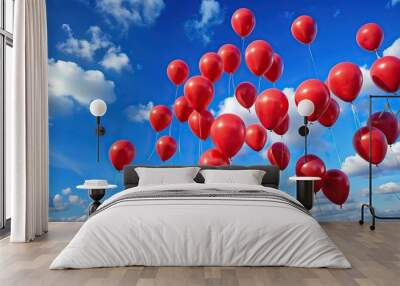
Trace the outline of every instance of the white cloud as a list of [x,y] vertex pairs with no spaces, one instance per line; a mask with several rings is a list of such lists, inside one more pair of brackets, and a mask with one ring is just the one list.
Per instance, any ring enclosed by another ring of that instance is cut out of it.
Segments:
[[49,203],[50,210],[57,211],[63,211],[67,209],[68,209],[68,204],[63,202],[63,198],[62,195],[58,194],[56,194],[51,200]]
[[378,189],[380,193],[384,194],[388,194],[399,193],[400,191],[400,184],[398,183],[393,182],[389,182],[382,185],[380,185]]
[[397,5],[398,4],[400,4],[400,0],[389,0],[386,5],[387,8],[391,8]]
[[341,10],[340,9],[336,9],[333,15],[334,18],[336,18],[341,14]]
[[284,11],[283,16],[288,19],[292,19],[294,17],[295,13],[294,11]]
[[164,0],[97,0],[97,8],[99,11],[112,18],[125,29],[128,29],[130,25],[142,26],[146,26],[154,24],[157,19],[160,15],[165,6]]
[[329,201],[321,191],[315,194],[314,206],[311,212],[314,217],[319,221],[358,221],[360,217],[360,209],[362,202],[358,201],[354,198],[350,196],[341,208],[341,207]]
[[214,26],[222,23],[224,19],[224,14],[222,10],[221,6],[219,2],[215,0],[202,0],[199,11],[199,13],[195,18],[188,20],[185,24],[185,29],[187,34],[189,38],[199,38],[206,44],[210,42],[212,37],[213,33],[210,29]]
[[66,61],[50,59],[48,66],[49,80],[48,78],[49,86],[49,96],[60,97],[72,97],[77,102],[82,105],[88,105],[93,99],[100,98],[109,103],[114,102],[116,98],[114,91],[114,82],[107,80],[102,72],[97,70],[83,70],[80,66],[73,62],[66,62]]
[[128,106],[124,111],[125,116],[131,121],[134,122],[138,122],[140,123],[148,120],[150,111],[153,107],[154,106],[153,102],[149,101],[145,106],[144,104],[132,105]]
[[57,44],[57,48],[61,51],[65,53],[90,60],[92,60],[97,50],[108,47],[113,45],[102,32],[98,26],[92,26],[88,29],[87,33],[90,39],[79,39],[75,38],[71,28],[68,24],[63,24],[62,27],[67,34],[67,38],[65,42]]
[[63,195],[69,195],[71,192],[72,191],[70,187],[66,188],[61,191]]
[[366,65],[360,67],[363,77],[363,82],[362,87],[360,93],[362,95],[366,95],[381,94],[382,92],[382,90],[377,86],[376,86],[371,77],[369,67],[368,69]]
[[69,195],[68,198],[69,203],[74,204],[78,204],[80,203],[80,199],[78,195]]
[[60,194],[56,194],[53,198],[53,202],[54,204],[58,204],[62,202],[62,196]]
[[49,111],[49,115],[52,117],[58,116],[58,117],[71,115],[73,110],[74,104],[74,102],[71,97],[61,96],[63,97],[57,96],[59,97],[53,96],[49,96],[48,101]]
[[[383,51],[383,55],[386,56],[394,56],[400,58],[400,38],[397,38],[392,44],[392,45],[387,48]],[[398,1],[400,4],[400,0]]]
[[110,48],[109,48],[103,59],[100,63],[103,67],[107,69],[111,69],[117,72],[121,72],[122,69],[127,68],[130,66],[129,61],[129,57],[124,53],[120,52],[119,48],[112,47]]
[[251,107],[250,112],[238,103],[238,102],[234,96],[230,97],[227,97],[219,103],[217,114],[217,116],[222,115],[220,114],[232,113],[237,115],[240,116],[246,125],[246,126],[255,123],[259,123],[259,121],[256,114],[254,105]]
[[[400,142],[397,142],[390,147],[383,162],[377,167],[373,165],[373,172],[375,175],[385,173],[392,172],[395,170],[400,170]],[[341,169],[345,173],[350,176],[367,176],[368,174],[369,166],[368,162],[363,159],[357,154],[345,158],[342,164]]]

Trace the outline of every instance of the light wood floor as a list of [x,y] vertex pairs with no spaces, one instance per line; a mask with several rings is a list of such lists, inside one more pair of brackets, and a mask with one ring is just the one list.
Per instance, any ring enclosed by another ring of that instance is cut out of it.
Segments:
[[50,231],[46,236],[32,243],[26,244],[10,244],[7,238],[0,241],[0,285],[5,286],[27,285],[31,286],[40,285],[72,286],[79,285],[133,285],[142,286],[165,285],[169,286],[190,285],[222,285],[233,286],[237,285],[250,286],[273,285],[385,285],[400,285],[400,223],[379,223],[375,232],[369,230],[368,225],[360,226],[356,223],[338,223],[322,224],[324,228],[351,262],[353,267],[349,270],[327,269],[307,269],[280,267],[139,267],[109,268],[82,270],[48,270],[48,266],[81,226],[81,223],[50,223]]

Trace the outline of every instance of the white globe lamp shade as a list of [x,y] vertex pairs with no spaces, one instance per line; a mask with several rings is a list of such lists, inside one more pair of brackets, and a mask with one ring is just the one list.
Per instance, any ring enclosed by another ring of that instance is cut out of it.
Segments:
[[314,111],[315,107],[312,101],[307,99],[304,99],[300,101],[297,107],[298,112],[301,116],[306,117],[311,115]]
[[99,99],[94,99],[90,104],[90,111],[93,116],[99,117],[103,116],[106,112],[107,110],[107,106],[105,102],[103,100]]

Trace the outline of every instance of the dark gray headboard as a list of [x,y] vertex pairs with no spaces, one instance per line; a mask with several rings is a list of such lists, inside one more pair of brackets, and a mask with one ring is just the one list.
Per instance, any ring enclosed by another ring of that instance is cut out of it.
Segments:
[[[254,169],[267,171],[263,178],[262,183],[263,186],[270,187],[278,189],[279,187],[279,170],[277,167],[270,165],[264,165],[244,166],[234,165],[232,166],[224,166],[218,167],[206,166],[202,166],[201,169],[205,169],[238,170],[250,170]],[[167,168],[188,167],[186,166],[142,166],[139,165],[135,166],[126,166],[124,169],[124,189],[135,187],[138,185],[139,178],[135,170],[136,167],[161,168]],[[204,183],[204,179],[200,173],[196,176],[195,181],[199,183]]]

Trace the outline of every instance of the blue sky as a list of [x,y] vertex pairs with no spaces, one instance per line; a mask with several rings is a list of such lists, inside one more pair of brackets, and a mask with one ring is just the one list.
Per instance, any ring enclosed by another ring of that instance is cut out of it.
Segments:
[[[356,31],[363,23],[376,22],[384,29],[385,37],[379,53],[400,55],[399,25],[400,1],[227,1],[217,0],[181,1],[76,0],[72,1],[47,0],[49,53],[50,171],[50,216],[52,220],[74,220],[84,218],[89,199],[84,191],[78,191],[75,187],[85,179],[102,178],[121,186],[122,174],[115,171],[108,160],[108,148],[115,140],[128,139],[136,146],[135,164],[162,164],[156,155],[148,160],[156,137],[145,117],[150,106],[159,104],[172,105],[176,88],[168,81],[165,70],[171,59],[182,58],[189,64],[191,76],[198,74],[198,61],[204,53],[217,50],[222,44],[231,43],[240,47],[241,41],[230,27],[230,17],[237,8],[248,6],[256,15],[256,27],[245,43],[258,39],[267,40],[282,57],[285,67],[283,75],[276,85],[292,100],[293,91],[303,80],[315,77],[307,48],[295,41],[290,32],[291,23],[298,15],[310,14],[318,23],[318,35],[311,48],[315,58],[319,80],[324,80],[332,66],[341,61],[350,61],[362,67],[365,75],[363,90],[356,102],[361,121],[366,122],[368,107],[365,94],[372,93],[385,94],[370,81],[368,70],[376,56],[359,48],[355,40]],[[323,159],[328,169],[342,167],[351,177],[351,191],[348,203],[341,209],[326,201],[321,193],[317,194],[316,215],[321,219],[358,219],[358,205],[366,199],[362,190],[366,187],[365,164],[356,157],[351,142],[352,136],[356,129],[349,104],[341,103],[342,112],[338,121],[332,129],[343,164],[339,164],[329,130],[316,124],[311,127],[310,151]],[[400,143],[396,143],[388,154],[388,158],[377,170],[381,175],[374,182],[377,189],[376,201],[380,208],[388,212],[399,212],[400,204],[395,196],[400,190],[400,185],[378,187],[389,182],[400,183],[394,174],[386,169],[400,170]],[[198,156],[198,142],[186,124],[180,126],[175,119],[173,123],[173,136],[181,139],[181,150],[167,164],[196,164]],[[216,92],[210,108],[216,115],[222,112],[234,112],[242,116],[246,123],[254,122],[255,116],[242,109],[228,93],[228,78],[225,74],[215,85]],[[288,185],[287,177],[294,174],[294,164],[303,151],[302,139],[295,132],[301,123],[292,105],[293,120],[289,132],[284,139],[291,151],[291,163],[281,176],[283,190],[294,193],[294,185]],[[103,98],[108,104],[108,110],[102,121],[107,130],[106,136],[101,139],[101,163],[96,162],[95,120],[88,110],[89,102],[96,98]],[[268,162],[261,154],[244,147],[233,160],[234,164],[263,164]],[[256,86],[258,80],[248,70],[242,58],[242,64],[235,76],[235,82],[252,81]],[[211,147],[211,141],[207,140],[203,145],[203,151]],[[262,81],[262,90],[272,86],[266,81]],[[392,101],[392,108],[399,109],[400,103]],[[384,103],[378,103],[375,110],[382,109]],[[271,135],[269,142],[281,139]]]

